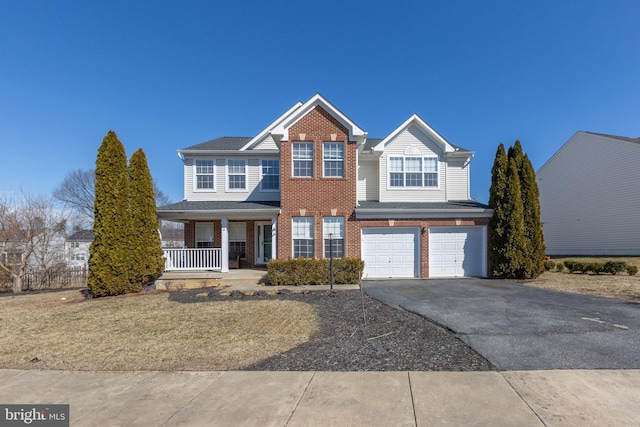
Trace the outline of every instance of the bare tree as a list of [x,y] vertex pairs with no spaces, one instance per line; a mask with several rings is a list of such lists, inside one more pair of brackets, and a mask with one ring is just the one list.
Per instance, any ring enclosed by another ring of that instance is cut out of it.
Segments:
[[46,269],[64,262],[64,241],[66,220],[64,212],[55,209],[53,199],[41,195],[33,196],[20,192],[10,196],[4,195],[0,197],[0,268],[11,276],[13,283],[13,292],[22,292],[22,279],[30,266]]
[[[60,201],[73,210],[80,216],[80,220],[85,226],[89,226],[93,223],[94,213],[95,183],[95,169],[77,169],[68,173],[61,184],[53,192],[53,197]],[[154,179],[153,186],[157,206],[165,205],[169,203],[169,198],[159,187]]]

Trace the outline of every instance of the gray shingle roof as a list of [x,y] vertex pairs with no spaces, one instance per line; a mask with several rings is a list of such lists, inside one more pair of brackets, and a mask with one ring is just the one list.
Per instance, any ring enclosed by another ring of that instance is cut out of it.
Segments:
[[600,133],[590,132],[583,132],[585,133],[616,139],[624,141],[632,142],[640,144],[640,138],[633,138],[620,136],[604,134]]
[[475,201],[460,201],[438,202],[388,202],[366,201],[359,201],[359,207],[355,210],[362,209],[380,209],[403,210],[449,210],[453,209],[457,210],[464,209],[489,209],[489,206]]
[[185,148],[181,150],[196,150],[219,151],[239,150],[241,148],[253,138],[251,137],[234,137],[224,136],[226,137],[221,137]]
[[161,212],[180,211],[200,211],[231,210],[250,210],[273,209],[277,209],[281,206],[279,201],[258,201],[254,202],[242,201],[182,201],[180,202],[159,207],[157,210]]
[[67,239],[67,241],[88,242],[90,242],[94,240],[93,230],[79,230],[70,235]]

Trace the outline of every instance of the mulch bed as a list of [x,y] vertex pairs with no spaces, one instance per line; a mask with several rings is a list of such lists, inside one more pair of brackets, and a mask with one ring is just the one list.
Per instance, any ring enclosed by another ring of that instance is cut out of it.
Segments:
[[[222,296],[216,291],[211,291],[204,300],[239,299],[284,299],[304,302],[312,305],[316,308],[320,321],[320,330],[307,342],[286,352],[249,366],[245,370],[284,371],[485,371],[495,369],[489,362],[447,330],[415,314],[394,309],[373,299],[357,290],[348,291],[292,293],[284,292],[277,295],[267,295],[264,291],[250,297],[237,292],[229,296]],[[201,291],[174,292],[170,299],[184,302],[203,302]]]

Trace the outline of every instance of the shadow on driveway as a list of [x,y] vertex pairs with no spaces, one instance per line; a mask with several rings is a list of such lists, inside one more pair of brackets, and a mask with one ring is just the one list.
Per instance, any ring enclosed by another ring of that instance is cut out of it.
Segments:
[[640,369],[640,304],[610,299],[540,289],[498,280],[466,278],[462,279],[424,279],[363,281],[363,289],[368,295],[390,306],[421,315],[449,329],[491,362],[499,370],[584,369]]

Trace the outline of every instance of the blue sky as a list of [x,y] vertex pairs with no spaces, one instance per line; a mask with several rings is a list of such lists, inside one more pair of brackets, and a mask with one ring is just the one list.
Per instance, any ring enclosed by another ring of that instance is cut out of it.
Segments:
[[537,169],[578,130],[640,137],[640,33],[638,29],[640,2],[634,0],[496,1],[268,1],[99,1],[0,0],[0,192],[21,188],[26,191],[50,193],[72,169],[94,167],[98,146],[109,129],[116,131],[130,156],[139,146],[146,152],[153,177],[174,202],[183,199],[182,166],[175,150],[221,136],[253,136],[299,100],[305,101],[318,91],[373,137],[384,137],[415,112],[452,143],[477,152],[471,168],[471,196],[486,203],[490,184],[490,170],[498,143],[509,146],[518,138]]

